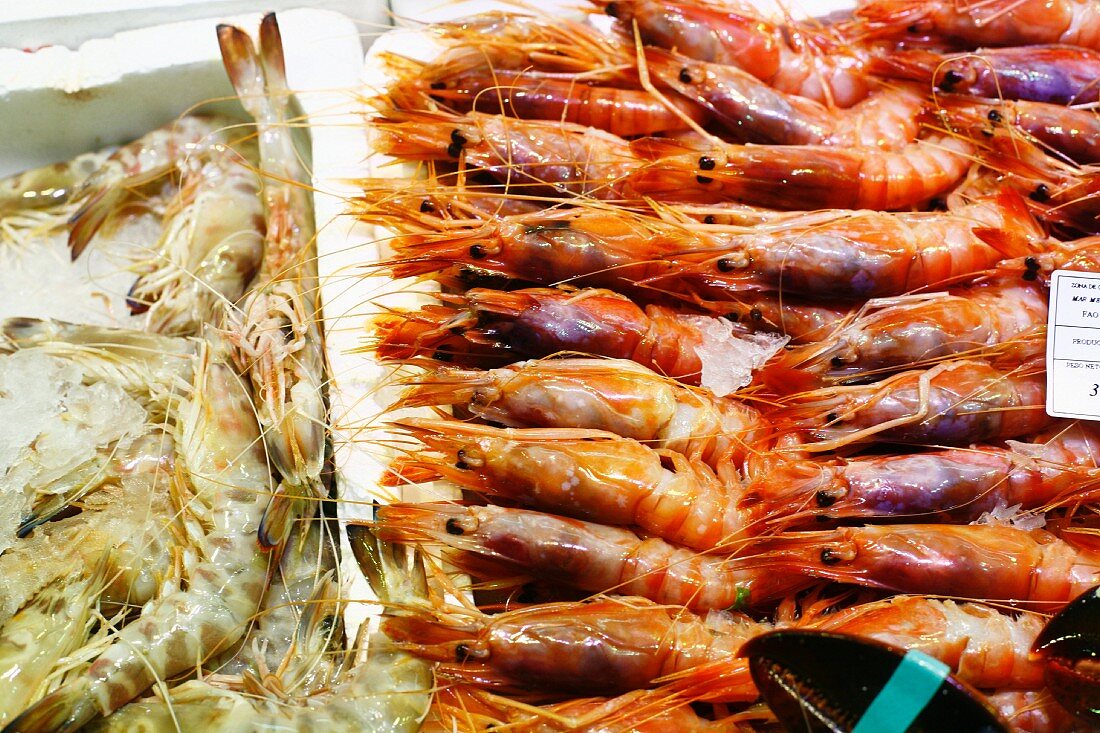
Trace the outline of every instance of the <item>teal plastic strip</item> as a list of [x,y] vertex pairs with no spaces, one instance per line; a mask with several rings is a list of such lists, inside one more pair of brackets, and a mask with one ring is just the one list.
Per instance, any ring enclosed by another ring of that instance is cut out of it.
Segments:
[[851,733],[904,733],[925,708],[950,672],[950,668],[944,663],[918,651],[910,650],[906,654],[885,685],[864,713]]

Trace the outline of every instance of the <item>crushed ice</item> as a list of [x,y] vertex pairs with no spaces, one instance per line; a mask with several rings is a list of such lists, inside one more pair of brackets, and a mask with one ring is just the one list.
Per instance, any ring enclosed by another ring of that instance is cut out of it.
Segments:
[[719,396],[724,396],[732,393],[751,382],[754,370],[758,369],[787,344],[789,337],[770,333],[736,333],[733,324],[725,319],[706,316],[681,316],[679,320],[697,329],[703,336],[702,343],[695,348],[702,365],[701,385],[710,389]]

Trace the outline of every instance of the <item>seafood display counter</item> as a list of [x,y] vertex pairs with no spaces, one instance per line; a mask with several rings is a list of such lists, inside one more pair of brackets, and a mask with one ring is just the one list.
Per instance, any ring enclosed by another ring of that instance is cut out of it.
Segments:
[[1095,663],[1100,575],[1100,395],[1083,374],[1100,362],[1088,333],[1100,230],[1100,8],[1091,0],[987,0],[977,3],[876,0],[794,8],[720,0],[589,0],[545,6],[392,1],[396,24],[363,53],[362,28],[337,13],[306,9],[150,27],[68,49],[0,52],[0,274],[0,687],[2,732],[55,730],[688,731],[1098,731],[1100,680]]

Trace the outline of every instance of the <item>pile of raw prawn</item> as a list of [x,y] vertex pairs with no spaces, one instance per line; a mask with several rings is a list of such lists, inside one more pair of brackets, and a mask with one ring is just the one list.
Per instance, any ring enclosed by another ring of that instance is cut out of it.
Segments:
[[[293,138],[294,98],[286,86],[282,44],[274,14],[262,21],[257,41],[233,25],[217,27],[223,61],[248,119],[188,115],[108,153],[30,171],[0,183],[0,230],[10,236],[52,223],[66,231],[74,262],[109,243],[103,236],[144,208],[161,218],[160,238],[137,248],[125,329],[18,317],[0,321],[0,401],[29,399],[15,390],[45,390],[35,405],[44,415],[6,416],[43,427],[25,435],[5,425],[3,497],[0,555],[0,726],[5,731],[250,731],[262,729],[416,731],[428,705],[428,664],[395,648],[366,625],[349,644],[343,621],[349,587],[339,568],[341,538],[333,515],[331,478],[325,475],[326,410],[308,145]],[[394,605],[422,595],[423,572],[411,555],[358,530],[351,546],[379,597]],[[88,453],[63,455],[74,434]]]
[[776,726],[737,651],[745,641],[777,627],[828,630],[882,641],[941,659],[1015,731],[1094,731],[1054,699],[1031,647],[1048,616],[1100,582],[1099,428],[1046,415],[1044,356],[1049,275],[1056,269],[1100,270],[1100,8],[1083,0],[863,1],[851,16],[828,21],[775,19],[733,2],[698,0],[593,0],[604,23],[513,13],[484,15],[429,28],[444,49],[429,62],[389,54],[393,83],[377,101],[371,132],[377,153],[416,168],[414,180],[367,179],[356,214],[391,231],[381,269],[431,296],[421,309],[386,312],[376,322],[374,352],[404,373],[406,390],[394,409],[430,408],[430,416],[393,415],[401,440],[388,480],[399,491],[438,481],[462,489],[462,500],[378,506],[372,528],[383,539],[418,545],[438,555],[437,601],[392,615],[382,626],[401,647],[435,663],[436,693],[428,730],[759,730]]

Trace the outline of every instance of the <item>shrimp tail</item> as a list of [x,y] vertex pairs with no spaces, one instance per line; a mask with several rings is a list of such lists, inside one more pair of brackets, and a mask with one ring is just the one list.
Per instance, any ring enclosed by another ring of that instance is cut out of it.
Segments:
[[9,722],[3,730],[7,733],[41,733],[48,732],[67,733],[79,730],[102,714],[90,690],[90,686],[85,679],[79,684],[66,686],[46,696]]
[[1017,258],[1039,253],[1044,250],[1045,235],[1039,224],[1030,211],[1026,202],[1021,194],[1015,190],[1005,189],[994,198],[1004,220],[1000,227],[974,227],[973,234],[995,249],[1007,259]]
[[298,486],[290,486],[286,480],[279,482],[262,516],[258,530],[258,536],[261,547],[268,550],[279,547],[290,534],[292,528],[298,520],[312,515],[316,508],[316,500],[312,498],[304,498],[302,494],[308,494],[311,490]]
[[356,561],[375,594],[386,603],[407,605],[427,597],[428,589],[424,567],[418,554],[409,552],[407,548],[384,541],[369,527],[359,524],[348,524],[346,528],[349,542]]

